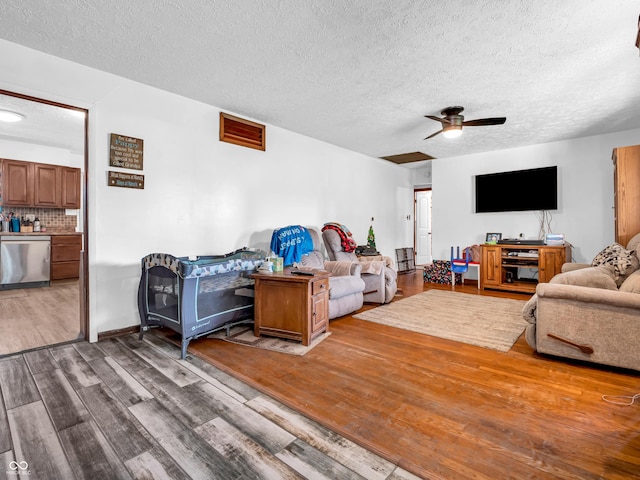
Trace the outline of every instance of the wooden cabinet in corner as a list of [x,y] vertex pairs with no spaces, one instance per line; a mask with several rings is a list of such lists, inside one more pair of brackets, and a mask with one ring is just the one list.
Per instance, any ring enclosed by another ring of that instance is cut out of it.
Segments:
[[63,208],[76,209],[80,208],[80,194],[81,172],[79,168],[6,159],[2,159],[2,188],[3,204],[7,206],[41,207],[46,208]]

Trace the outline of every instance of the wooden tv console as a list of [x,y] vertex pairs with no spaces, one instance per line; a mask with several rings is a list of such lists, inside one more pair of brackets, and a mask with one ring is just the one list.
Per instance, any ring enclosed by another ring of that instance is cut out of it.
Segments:
[[[537,282],[546,283],[555,275],[561,272],[561,268],[564,263],[571,261],[571,250],[569,246],[530,245],[490,244],[482,244],[481,249],[481,271],[480,288],[485,289],[490,289],[529,293],[535,293]],[[519,276],[520,271],[525,270],[537,270],[537,278],[529,278],[529,276]]]

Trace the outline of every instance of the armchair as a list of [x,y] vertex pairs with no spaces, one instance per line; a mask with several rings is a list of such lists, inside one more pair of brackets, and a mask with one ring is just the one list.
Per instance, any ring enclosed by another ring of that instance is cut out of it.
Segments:
[[547,283],[538,283],[536,293],[523,307],[523,316],[528,323],[525,334],[526,341],[532,348],[541,353],[618,367],[640,370],[640,336],[638,332],[640,313],[640,233],[629,241],[626,248],[618,244],[608,247],[595,257],[592,264],[563,264],[562,273],[556,275]]
[[329,277],[329,320],[354,312],[363,306],[363,292],[365,288],[365,283],[361,277],[361,265],[348,262],[326,261],[321,251],[321,245],[318,232],[312,228],[308,229],[313,243],[313,251],[303,254],[297,267],[304,270],[323,269],[333,274]]
[[361,265],[362,271],[361,276],[365,283],[364,298],[364,302],[381,303],[379,304],[389,303],[394,297],[397,291],[397,272],[391,259],[383,260],[369,260],[365,257],[358,258],[353,251],[349,252],[345,251],[342,240],[338,232],[332,229],[325,229],[322,233],[323,240],[326,248],[329,259],[334,261],[349,262]]

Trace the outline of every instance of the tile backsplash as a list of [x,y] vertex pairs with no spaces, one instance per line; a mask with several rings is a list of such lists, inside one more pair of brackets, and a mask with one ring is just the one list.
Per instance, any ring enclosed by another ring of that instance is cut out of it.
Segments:
[[66,215],[66,209],[39,208],[25,207],[18,207],[4,206],[2,212],[5,214],[12,212],[17,216],[21,218],[25,215],[32,214],[40,220],[41,226],[46,226],[48,232],[57,233],[74,233],[78,224],[78,215]]

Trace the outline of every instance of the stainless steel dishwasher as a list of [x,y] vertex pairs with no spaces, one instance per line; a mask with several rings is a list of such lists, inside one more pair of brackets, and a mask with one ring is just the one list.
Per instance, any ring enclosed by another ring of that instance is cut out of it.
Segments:
[[12,235],[4,236],[0,236],[0,288],[11,288],[33,286],[44,286],[50,283],[50,251],[51,237],[46,235]]

